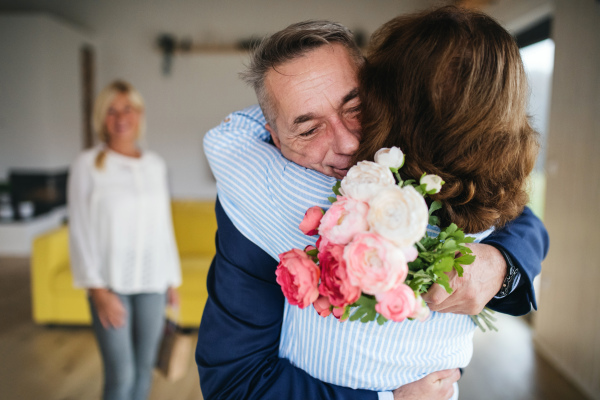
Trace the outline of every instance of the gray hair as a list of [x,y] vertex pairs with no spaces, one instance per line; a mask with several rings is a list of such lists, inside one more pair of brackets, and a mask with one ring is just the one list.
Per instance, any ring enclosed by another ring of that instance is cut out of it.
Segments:
[[284,29],[262,39],[252,53],[249,65],[245,72],[240,73],[240,77],[255,90],[259,104],[268,123],[276,130],[275,120],[277,116],[275,105],[265,86],[265,78],[268,71],[284,63],[304,55],[310,51],[327,44],[339,43],[346,48],[358,68],[364,63],[364,56],[355,41],[352,33],[349,29],[338,23],[322,20],[309,20],[293,24]]

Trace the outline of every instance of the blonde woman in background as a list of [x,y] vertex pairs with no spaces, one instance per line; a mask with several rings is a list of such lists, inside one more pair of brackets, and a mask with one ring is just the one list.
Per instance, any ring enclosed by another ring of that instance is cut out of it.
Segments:
[[138,141],[144,130],[144,103],[140,94],[127,82],[116,81],[104,88],[97,98],[94,106],[93,125],[101,143],[97,147],[83,152],[70,167],[68,191],[68,203],[70,222],[70,254],[75,286],[87,289],[93,320],[93,329],[99,345],[104,367],[104,380],[103,400],[141,400],[147,398],[152,380],[152,371],[163,329],[165,304],[177,305],[178,297],[175,288],[181,284],[180,265],[173,232],[165,162],[156,154],[139,148]]

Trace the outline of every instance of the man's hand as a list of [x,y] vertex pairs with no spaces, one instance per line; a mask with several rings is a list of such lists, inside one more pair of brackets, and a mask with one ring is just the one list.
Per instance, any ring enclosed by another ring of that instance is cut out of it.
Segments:
[[450,284],[453,289],[452,294],[448,294],[444,288],[435,283],[422,297],[432,311],[461,314],[474,315],[479,314],[490,300],[497,294],[501,287],[507,271],[507,267],[504,257],[495,247],[484,244],[468,244],[476,258],[472,264],[463,266],[464,270],[463,277],[459,277],[453,269],[449,274]]
[[393,391],[394,400],[447,400],[453,397],[454,391],[453,384],[460,379],[460,373],[458,369],[452,369],[439,371],[432,373],[419,380],[403,386]]

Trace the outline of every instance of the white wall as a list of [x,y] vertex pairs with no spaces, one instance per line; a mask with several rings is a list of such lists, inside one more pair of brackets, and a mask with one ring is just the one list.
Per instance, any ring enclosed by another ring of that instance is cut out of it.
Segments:
[[81,147],[82,131],[79,72],[79,47],[88,40],[84,35],[47,15],[0,15],[0,52],[3,56],[0,65],[0,155],[0,179],[5,179],[9,168],[37,168],[51,169],[65,168]]
[[547,153],[547,188],[545,220],[551,240],[549,255],[543,266],[539,310],[535,316],[536,346],[547,359],[582,389],[592,399],[600,399],[600,291],[597,286],[600,281],[600,262],[595,252],[600,218],[597,207],[600,202],[600,84],[600,2],[593,0],[557,0],[554,18],[553,35],[555,42],[555,59]]
[[[129,80],[140,90],[147,101],[148,145],[164,157],[170,169],[171,184],[173,196],[191,198],[212,198],[215,194],[215,184],[202,152],[201,143],[204,133],[217,124],[230,112],[255,103],[255,94],[236,77],[241,70],[247,57],[245,53],[185,55],[174,59],[171,76],[164,77],[161,71],[162,56],[154,45],[156,37],[163,32],[190,37],[196,41],[232,42],[255,35],[264,35],[281,29],[291,23],[306,19],[329,19],[341,22],[351,28],[360,28],[369,33],[395,15],[428,6],[436,1],[409,0],[400,2],[393,0],[379,0],[375,3],[361,0],[308,0],[300,2],[287,2],[272,0],[240,1],[178,0],[174,1],[106,0],[53,1],[29,0],[9,1],[1,0],[0,10],[44,10],[83,27],[92,32],[96,43],[97,73],[97,90],[117,77]],[[30,143],[21,142],[18,153],[27,154]],[[32,88],[39,91],[39,83],[31,83]],[[23,107],[14,107],[16,113],[22,113]]]

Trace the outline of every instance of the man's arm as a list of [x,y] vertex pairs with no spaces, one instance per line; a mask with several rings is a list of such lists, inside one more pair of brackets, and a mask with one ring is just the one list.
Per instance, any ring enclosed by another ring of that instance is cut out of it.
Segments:
[[259,107],[255,106],[230,114],[221,124],[207,132],[204,138],[204,150],[217,183],[218,194],[223,207],[229,217],[240,232],[276,259],[279,254],[294,248],[302,249],[307,245],[314,244],[315,238],[304,235],[298,227],[307,209],[316,205],[325,208],[331,206],[327,198],[332,195],[332,186],[336,183],[336,179],[303,167],[284,158],[276,147],[269,143],[270,136],[265,127],[266,122]]
[[209,296],[203,315],[198,335],[196,354],[202,392],[205,399],[378,399],[377,392],[350,389],[324,383],[310,376],[306,372],[291,365],[289,361],[278,356],[284,301],[283,293],[274,278],[277,261],[247,239],[233,226],[217,199],[216,212],[219,227],[216,240],[217,253],[210,270],[207,283]]
[[520,279],[517,285],[510,294],[503,298],[492,299],[487,306],[496,311],[512,315],[526,315],[532,308],[537,309],[533,280],[541,271],[541,263],[546,256],[549,248],[549,237],[546,229],[540,219],[536,217],[530,209],[526,207],[523,212],[518,218],[511,222],[503,229],[496,231],[481,242],[505,251],[519,271]]
[[[451,285],[454,290],[450,296],[440,285],[435,285],[423,296],[433,311],[448,312],[476,315],[486,306],[500,312],[512,315],[522,315],[531,311],[531,305],[536,308],[533,280],[541,271],[541,263],[548,251],[549,241],[547,232],[541,221],[526,207],[521,215],[502,229],[497,230],[480,243],[472,246],[476,258],[475,263],[464,267],[465,273],[460,279],[453,270],[450,274]],[[502,250],[519,271],[519,282],[507,296],[500,298],[495,297],[501,287],[509,266],[501,252]]]

